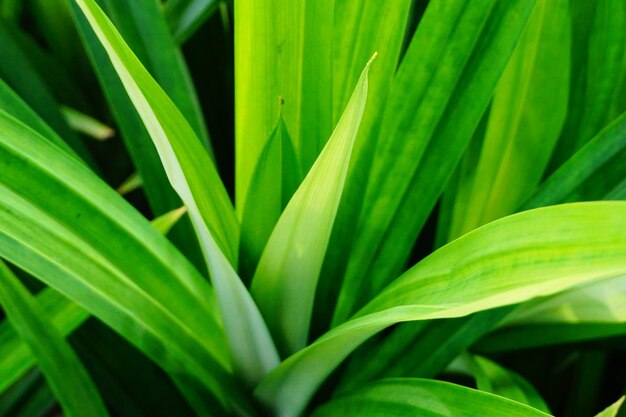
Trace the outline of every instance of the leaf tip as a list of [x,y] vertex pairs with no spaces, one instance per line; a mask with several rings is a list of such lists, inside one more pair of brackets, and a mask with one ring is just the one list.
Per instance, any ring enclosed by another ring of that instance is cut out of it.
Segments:
[[367,67],[369,68],[372,63],[376,58],[378,55],[378,53],[379,52],[375,51],[372,56],[367,63],[366,66]]

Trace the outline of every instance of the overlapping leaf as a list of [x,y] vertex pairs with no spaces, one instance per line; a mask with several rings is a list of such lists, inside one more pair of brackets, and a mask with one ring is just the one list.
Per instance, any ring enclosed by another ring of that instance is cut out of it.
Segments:
[[308,347],[289,358],[267,377],[256,390],[256,395],[280,416],[293,416],[299,414],[320,384],[345,357],[371,336],[396,322],[458,317],[493,308],[521,302],[538,296],[552,294],[582,283],[607,278],[626,270],[626,203],[608,202],[604,203],[584,203],[550,207],[517,214],[489,224],[443,247],[408,271],[358,313],[357,317],[330,331]]
[[52,390],[61,404],[65,415],[69,417],[89,416],[98,417],[109,417],[108,412],[93,382],[77,356],[63,336],[46,317],[43,310],[36,300],[4,263],[0,261],[0,302],[9,320],[33,353]]
[[261,258],[252,283],[252,292],[277,341],[283,352],[291,354],[304,347],[307,341],[317,283],[342,192],[353,146],[364,110],[367,96],[370,61],[364,69],[343,115],[324,149],[285,209],[271,235]]
[[352,393],[332,400],[318,409],[312,416],[317,417],[338,417],[358,413],[359,416],[370,417],[421,415],[426,415],[436,417],[474,417],[478,415],[489,417],[499,417],[504,415],[514,417],[546,417],[550,415],[526,405],[504,398],[452,384],[438,381],[407,378],[405,379],[385,379],[370,384]]
[[235,369],[251,384],[255,383],[278,363],[278,357],[272,340],[257,307],[232,266],[237,263],[238,237],[238,224],[228,196],[213,163],[188,124],[180,112],[132,53],[110,21],[93,0],[76,0],[105,49],[154,142],[170,182],[187,207],[210,271],[222,315]]

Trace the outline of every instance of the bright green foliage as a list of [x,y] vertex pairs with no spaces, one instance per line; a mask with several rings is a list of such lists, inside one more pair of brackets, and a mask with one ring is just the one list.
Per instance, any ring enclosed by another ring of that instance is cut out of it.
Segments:
[[626,331],[626,201],[626,144],[626,3],[622,0],[83,0],[0,1],[0,417],[79,416],[162,417],[446,416],[581,417],[619,416],[623,386]]
[[623,403],[625,398],[623,397],[616,402],[610,406],[608,407],[603,411],[597,414],[596,417],[613,417],[617,416]]
[[365,67],[347,107],[329,141],[284,211],[269,238],[253,279],[251,290],[279,345],[285,353],[292,354],[306,346],[313,307],[315,289],[339,203],[354,142],[363,113],[368,91],[368,72],[374,55]]
[[518,417],[516,416],[532,417],[549,416],[547,414],[516,402],[455,385],[436,381],[405,378],[381,380],[356,391],[352,394],[340,397],[322,406],[313,416],[318,417],[327,417],[351,415],[357,415],[366,417],[389,416],[408,416],[413,415],[473,417],[479,415],[487,417],[505,416]]

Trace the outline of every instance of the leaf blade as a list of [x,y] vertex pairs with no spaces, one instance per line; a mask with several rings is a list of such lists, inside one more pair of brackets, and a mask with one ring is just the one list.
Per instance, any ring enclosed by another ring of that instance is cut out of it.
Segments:
[[[404,321],[459,317],[488,309],[521,302],[528,299],[561,291],[581,282],[598,280],[626,270],[624,229],[626,203],[616,202],[582,203],[550,207],[517,214],[486,225],[442,248],[408,271],[371,302],[352,320],[330,331],[308,347],[286,360],[263,381],[255,391],[255,395],[281,415],[292,416],[299,413],[320,384],[345,357],[368,338],[392,324]],[[464,281],[474,274],[481,279]],[[508,278],[503,281],[497,273],[504,273]],[[495,251],[492,258],[487,247]],[[516,266],[502,269],[503,264]],[[595,252],[597,244],[604,247]],[[571,228],[571,224],[577,224],[576,230]],[[520,229],[528,234],[520,235]]]
[[344,113],[327,144],[280,217],[267,243],[252,282],[252,293],[283,352],[292,353],[304,347],[307,341],[317,282],[341,197],[353,147],[366,103],[368,86],[367,78],[370,65],[376,54],[370,60],[363,71]]
[[56,328],[45,317],[44,312],[33,297],[4,263],[0,261],[0,302],[14,327],[30,348],[56,397],[60,402],[65,413],[71,417],[75,417],[87,415],[97,417],[109,417],[108,412],[93,382],[74,351]]

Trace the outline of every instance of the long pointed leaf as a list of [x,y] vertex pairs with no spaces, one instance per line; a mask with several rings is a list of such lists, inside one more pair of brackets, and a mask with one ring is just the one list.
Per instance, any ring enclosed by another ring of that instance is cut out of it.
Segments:
[[43,309],[38,305],[36,300],[20,282],[4,263],[0,261],[0,302],[15,329],[26,342],[32,351],[51,388],[60,402],[64,412],[69,417],[91,416],[96,417],[108,417],[108,412],[93,382],[74,351],[58,330],[47,320]]
[[362,417],[413,416],[445,417],[474,417],[479,415],[486,417],[548,417],[548,414],[525,405],[505,398],[445,382],[410,378],[402,379],[398,378],[381,380],[366,386],[348,395],[337,398],[322,406],[312,415],[316,417],[336,417],[357,414]]
[[461,220],[461,224],[451,226],[455,231],[454,239],[481,225],[514,212],[533,191],[541,179],[565,119],[568,100],[568,84],[570,36],[568,15],[569,9],[567,0],[539,0],[531,15],[527,26],[495,91],[480,157],[473,163],[478,164],[471,191],[463,205],[456,208],[462,212],[456,217]]
[[254,171],[242,216],[240,250],[240,275],[249,282],[252,278],[257,265],[269,238],[282,212],[301,182],[301,176],[300,167],[289,134],[281,117],[257,162],[257,166]]
[[170,100],[150,76],[130,50],[112,24],[93,0],[76,0],[106,50],[128,93],[141,116],[158,150],[170,182],[187,207],[209,268],[222,314],[235,368],[249,382],[254,384],[278,363],[278,356],[268,331],[252,298],[238,276],[232,265],[236,264],[238,245],[238,225],[230,202],[213,163],[205,152],[188,124]]
[[[232,396],[237,397],[227,372],[228,358],[224,351],[223,334],[215,314],[214,298],[210,287],[185,259],[116,193],[100,181],[83,165],[10,116],[0,112],[0,161],[1,169],[0,206],[0,253],[9,260],[77,302],[126,337],[168,371],[199,378],[204,384],[219,393],[230,390]],[[205,318],[201,323],[197,319],[199,314]]]
[[[281,111],[304,171],[308,171],[332,131],[332,27],[325,26],[333,23],[334,0],[241,0],[234,3],[235,39],[235,128],[236,134],[235,153],[236,203],[238,216],[241,216],[254,168]],[[279,106],[280,99],[284,101],[282,111]]]
[[443,189],[488,104],[497,81],[517,41],[535,2],[531,0],[500,1],[482,0],[476,2],[437,0],[430,2],[399,68],[380,124],[378,145],[369,174],[369,179],[355,233],[350,236],[354,243],[349,253],[345,276],[333,322],[338,325],[400,273],[410,253],[412,245]]
[[626,203],[609,202],[605,203],[583,203],[550,207],[517,214],[486,225],[445,246],[431,255],[408,271],[365,307],[356,318],[330,331],[308,347],[286,360],[264,380],[254,393],[281,416],[294,416],[300,413],[317,388],[344,358],[367,339],[392,324],[404,321],[424,320],[465,316],[480,311],[521,302],[539,296],[557,293],[580,283],[606,278],[626,270]]
[[252,292],[282,352],[290,354],[304,347],[307,341],[317,282],[339,204],[353,147],[367,99],[368,73],[374,55],[364,69],[343,115],[324,149],[280,217],[260,260],[252,284]]

